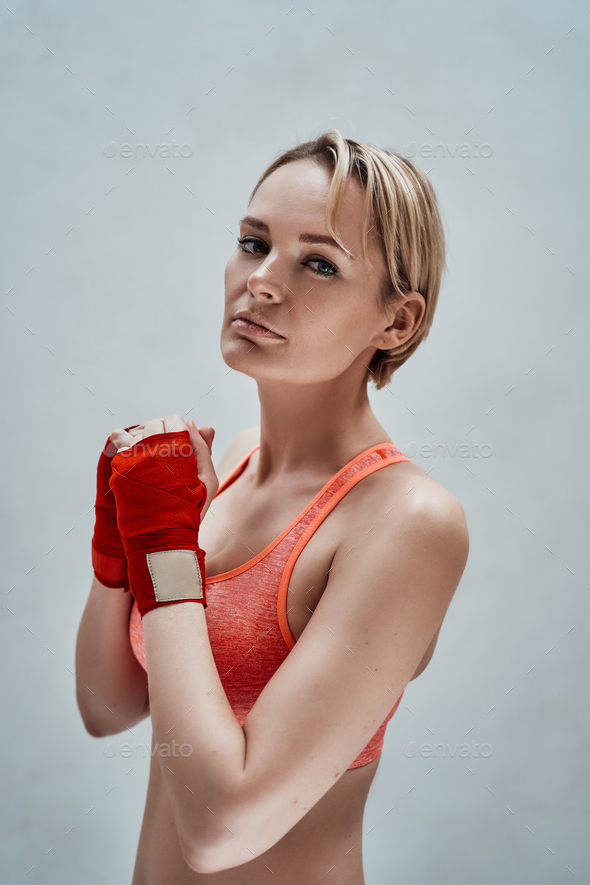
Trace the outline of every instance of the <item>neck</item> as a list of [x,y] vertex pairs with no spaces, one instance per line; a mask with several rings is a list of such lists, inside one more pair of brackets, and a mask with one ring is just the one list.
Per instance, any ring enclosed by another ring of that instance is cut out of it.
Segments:
[[260,449],[257,473],[260,482],[272,477],[305,471],[318,476],[332,475],[356,455],[373,445],[391,440],[374,415],[368,399],[366,381],[352,385],[346,374],[335,379],[315,384],[298,384],[257,382],[261,411],[261,428]]

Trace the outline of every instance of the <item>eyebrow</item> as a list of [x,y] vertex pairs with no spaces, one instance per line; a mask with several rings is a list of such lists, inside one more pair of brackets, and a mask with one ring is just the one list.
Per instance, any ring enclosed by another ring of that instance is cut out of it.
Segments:
[[[350,259],[354,260],[352,253],[345,249],[337,243],[335,239],[330,236],[312,233],[302,233],[299,238],[300,242],[312,244],[322,244],[331,246],[337,248],[345,254]],[[247,215],[239,221],[240,224],[246,224],[260,231],[270,234],[270,228],[265,222],[252,216]]]

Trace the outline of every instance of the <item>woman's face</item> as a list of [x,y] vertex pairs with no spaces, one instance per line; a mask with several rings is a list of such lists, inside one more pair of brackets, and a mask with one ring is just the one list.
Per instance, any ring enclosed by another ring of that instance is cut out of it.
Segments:
[[[222,355],[227,365],[258,380],[315,383],[335,379],[354,365],[363,373],[377,347],[391,347],[385,331],[388,323],[379,306],[378,293],[386,267],[378,244],[369,236],[368,252],[372,266],[361,255],[363,192],[357,180],[348,181],[337,221],[340,238],[350,253],[341,249],[331,237],[326,224],[326,201],[332,174],[311,160],[294,161],[278,169],[260,186],[240,224],[240,242],[228,262],[225,274],[225,312],[221,338]],[[249,321],[266,325],[272,332]]]

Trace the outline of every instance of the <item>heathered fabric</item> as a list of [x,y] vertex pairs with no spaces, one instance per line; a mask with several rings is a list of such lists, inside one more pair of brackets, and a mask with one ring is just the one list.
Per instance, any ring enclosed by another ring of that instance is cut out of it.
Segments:
[[[205,612],[211,648],[223,688],[239,723],[243,725],[247,715],[264,687],[295,645],[287,620],[286,601],[289,580],[296,561],[307,541],[341,498],[359,481],[376,470],[396,462],[410,460],[389,442],[367,449],[339,471],[295,520],[265,549],[242,566],[206,580],[207,605]],[[349,768],[361,767],[381,754],[386,727],[399,705],[403,692],[385,720]],[[134,599],[129,624],[130,641],[137,660],[147,670],[141,618]],[[218,489],[218,495],[242,474],[257,445]]]

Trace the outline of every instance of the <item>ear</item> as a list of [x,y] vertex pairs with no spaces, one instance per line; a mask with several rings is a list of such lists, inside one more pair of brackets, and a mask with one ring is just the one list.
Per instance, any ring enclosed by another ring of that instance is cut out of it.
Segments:
[[385,319],[387,324],[374,337],[370,344],[381,350],[389,350],[405,343],[417,330],[424,316],[426,305],[423,295],[417,292],[410,292],[392,306]]

